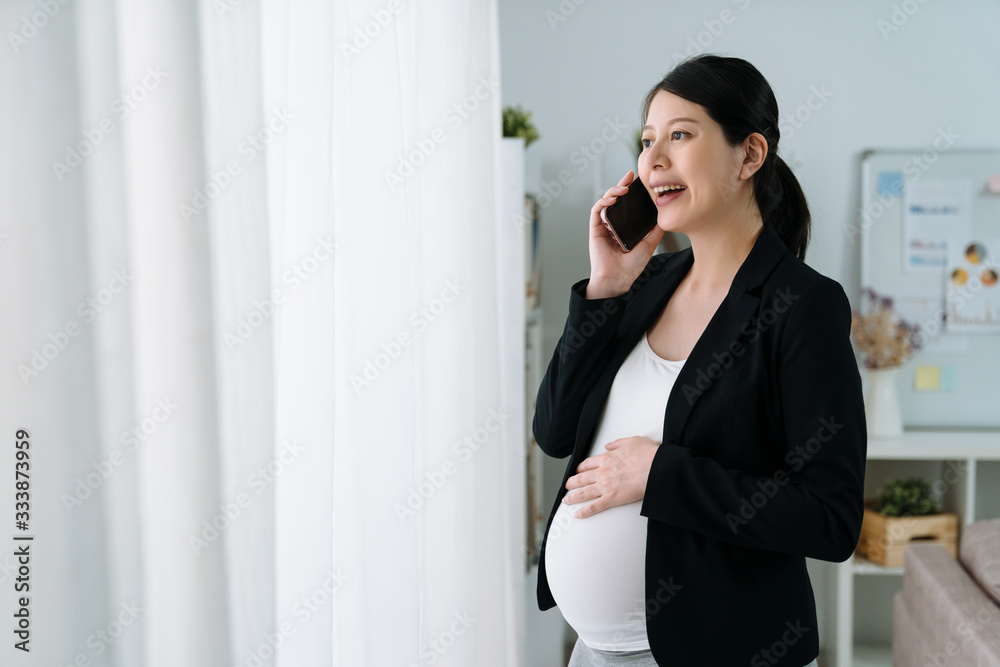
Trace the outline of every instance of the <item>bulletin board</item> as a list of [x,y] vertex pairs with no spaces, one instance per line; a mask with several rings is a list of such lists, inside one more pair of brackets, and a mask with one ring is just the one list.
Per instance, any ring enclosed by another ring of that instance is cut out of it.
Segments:
[[1000,320],[1000,286],[995,281],[1000,257],[1000,149],[957,150],[942,141],[917,150],[868,150],[861,156],[861,206],[855,228],[847,230],[850,240],[861,239],[861,285],[893,299],[893,308],[903,319],[920,324],[926,335],[927,344],[904,363],[898,384],[904,425],[974,428],[1000,428]]

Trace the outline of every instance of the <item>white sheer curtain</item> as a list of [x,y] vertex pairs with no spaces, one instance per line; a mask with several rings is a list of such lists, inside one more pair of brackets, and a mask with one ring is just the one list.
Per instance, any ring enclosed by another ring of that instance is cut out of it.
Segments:
[[[0,21],[25,39],[0,60],[5,92],[0,111],[8,136],[0,186],[9,216],[0,223],[0,291],[7,316],[0,321],[2,425],[6,438],[26,427],[32,438],[33,628],[31,664],[70,664],[84,656],[95,666],[366,665],[521,665],[523,562],[518,470],[524,454],[506,361],[524,338],[501,322],[506,284],[496,247],[511,242],[499,221],[500,78],[496,0],[415,2],[248,0],[92,0],[86,3],[2,3]],[[0,645],[0,664],[23,659],[9,641]],[[0,495],[13,499],[13,476],[4,472]],[[0,585],[10,586],[10,560],[0,559]]]
[[335,358],[344,362],[337,368],[334,479],[334,561],[349,578],[336,606],[334,652],[342,665],[414,665],[511,665],[520,664],[516,576],[523,567],[509,547],[522,536],[508,534],[511,485],[503,474],[509,450],[495,428],[514,407],[503,403],[499,352],[512,335],[523,347],[523,332],[501,331],[498,313],[497,228],[500,103],[496,2],[448,1],[403,5],[379,31],[381,3],[340,3],[334,19],[334,205],[340,261],[335,265]]

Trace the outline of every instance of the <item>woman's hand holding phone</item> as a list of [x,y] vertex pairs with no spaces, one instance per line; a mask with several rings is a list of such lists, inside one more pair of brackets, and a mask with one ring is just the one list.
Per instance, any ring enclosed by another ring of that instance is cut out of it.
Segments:
[[605,225],[601,217],[601,211],[614,203],[617,197],[625,193],[630,186],[645,187],[631,169],[620,181],[618,185],[609,189],[604,196],[596,202],[591,212],[589,246],[591,266],[591,274],[586,291],[586,299],[605,298],[622,294],[628,291],[637,277],[642,273],[664,234],[664,230],[656,226],[632,251],[625,253]]

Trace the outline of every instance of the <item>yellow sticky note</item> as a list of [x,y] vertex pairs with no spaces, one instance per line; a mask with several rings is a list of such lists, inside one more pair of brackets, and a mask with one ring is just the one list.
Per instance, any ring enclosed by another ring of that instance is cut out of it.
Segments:
[[915,370],[914,379],[914,388],[918,390],[933,391],[939,390],[941,377],[940,366],[924,365],[918,365]]

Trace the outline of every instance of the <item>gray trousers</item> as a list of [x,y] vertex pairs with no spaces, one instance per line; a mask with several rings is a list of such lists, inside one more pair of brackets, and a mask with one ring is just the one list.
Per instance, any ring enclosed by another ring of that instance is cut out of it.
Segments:
[[[568,667],[659,667],[649,650],[618,652],[605,651],[590,648],[578,637],[571,656]],[[819,663],[815,660],[804,667],[816,667]]]
[[619,652],[604,651],[590,648],[578,637],[571,656],[568,667],[617,667],[621,666],[636,667],[658,667],[649,650],[643,650]]

